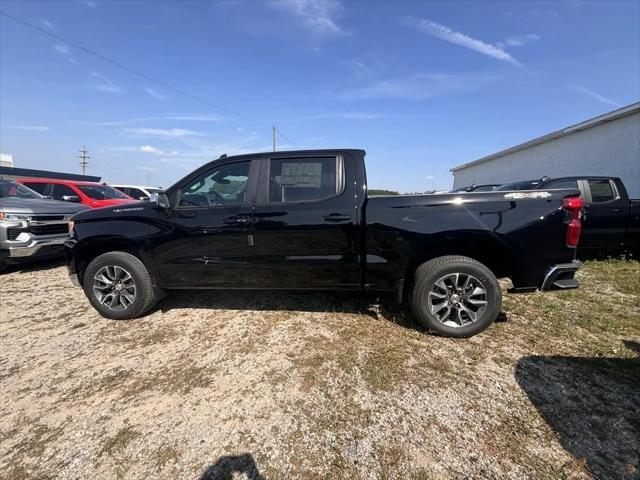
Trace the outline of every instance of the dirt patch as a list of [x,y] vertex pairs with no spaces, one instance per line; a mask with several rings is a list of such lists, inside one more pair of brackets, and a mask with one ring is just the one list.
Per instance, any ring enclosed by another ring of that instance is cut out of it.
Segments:
[[263,292],[178,292],[164,300],[152,315],[133,321],[114,322],[99,317],[80,292],[69,284],[64,269],[57,266],[10,272],[0,277],[0,477],[7,478],[301,478],[439,478],[639,478],[640,424],[634,414],[640,394],[640,262],[608,260],[587,262],[580,274],[581,289],[567,292],[505,296],[502,321],[470,340],[447,339],[427,334],[391,299],[342,294]]

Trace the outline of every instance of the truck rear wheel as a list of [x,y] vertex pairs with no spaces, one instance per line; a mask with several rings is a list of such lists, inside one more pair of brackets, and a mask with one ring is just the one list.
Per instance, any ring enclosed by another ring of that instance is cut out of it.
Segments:
[[472,336],[484,330],[494,322],[500,311],[502,298],[499,284],[495,276],[486,266],[470,258],[462,256],[443,256],[431,260],[419,266],[415,273],[415,281],[411,296],[411,307],[419,322],[428,329],[445,336],[463,338]]
[[83,278],[83,287],[86,295],[93,307],[104,317],[118,320],[135,318],[141,316],[154,306],[157,301],[157,295],[146,267],[137,257],[125,252],[116,251],[103,254],[97,257],[87,266]]

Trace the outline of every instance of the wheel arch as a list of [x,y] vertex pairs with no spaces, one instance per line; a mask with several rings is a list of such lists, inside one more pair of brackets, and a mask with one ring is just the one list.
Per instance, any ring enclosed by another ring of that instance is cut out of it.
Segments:
[[108,239],[94,240],[85,243],[76,247],[73,260],[75,264],[75,269],[78,275],[78,281],[84,286],[84,274],[87,267],[94,259],[103,254],[111,252],[124,252],[134,256],[144,263],[144,259],[134,244],[126,239],[113,238]]
[[512,278],[517,270],[517,265],[515,261],[515,255],[511,248],[507,246],[505,242],[498,238],[484,237],[474,237],[472,242],[465,238],[460,238],[448,243],[441,248],[427,252],[423,252],[412,255],[408,262],[404,273],[403,294],[410,291],[413,285],[415,273],[419,266],[433,259],[445,256],[462,256],[470,258],[484,265],[498,278]]

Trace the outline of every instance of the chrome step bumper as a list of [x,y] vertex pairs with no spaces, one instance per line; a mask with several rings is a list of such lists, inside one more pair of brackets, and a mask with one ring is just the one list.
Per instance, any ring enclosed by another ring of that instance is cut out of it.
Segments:
[[575,272],[581,267],[581,261],[575,260],[570,263],[559,264],[555,265],[548,270],[542,283],[540,290],[544,291],[555,290],[561,290],[578,288],[579,282],[574,277]]

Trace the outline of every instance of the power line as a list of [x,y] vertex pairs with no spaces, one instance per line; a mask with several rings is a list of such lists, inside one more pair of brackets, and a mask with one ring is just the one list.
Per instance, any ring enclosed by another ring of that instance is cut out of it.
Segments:
[[84,144],[81,150],[79,150],[80,155],[77,157],[81,159],[79,163],[82,169],[82,174],[85,175],[85,171],[88,166],[88,161],[90,158],[86,149],[86,145],[85,147]]
[[281,130],[277,129],[276,130],[281,137],[285,139],[285,140],[289,142],[289,144],[295,147],[295,145]]
[[[155,83],[167,89],[203,104],[242,119],[262,125],[269,126],[268,122],[261,121],[226,108],[185,91],[179,88],[170,85],[160,80],[154,78],[142,72],[136,70],[106,56],[74,42],[66,39],[35,24],[13,17],[0,9],[0,14],[16,23],[36,30],[66,44],[90,54],[102,60],[112,64],[130,73]],[[279,134],[286,138],[280,130]],[[292,145],[294,144],[287,139]]]

